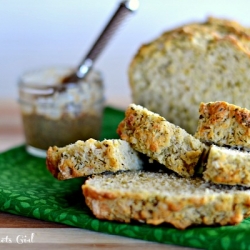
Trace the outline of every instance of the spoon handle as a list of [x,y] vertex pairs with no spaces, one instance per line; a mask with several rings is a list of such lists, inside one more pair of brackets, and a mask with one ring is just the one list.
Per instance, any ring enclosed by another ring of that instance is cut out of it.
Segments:
[[116,11],[104,29],[99,36],[94,44],[79,65],[76,72],[77,77],[81,79],[85,77],[92,67],[92,66],[94,62],[100,54],[106,45],[111,39],[110,40],[111,37],[115,32],[121,24],[124,19],[132,12],[133,12],[138,9],[139,4],[138,0],[128,0],[121,2],[121,3]]

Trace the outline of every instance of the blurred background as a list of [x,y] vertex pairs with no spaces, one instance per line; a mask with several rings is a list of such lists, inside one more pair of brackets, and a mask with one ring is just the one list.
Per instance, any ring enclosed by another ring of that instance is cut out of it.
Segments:
[[[0,74],[0,99],[11,98],[17,99],[17,79],[23,71],[51,65],[68,65],[75,66],[79,63],[98,35],[116,9],[120,1],[116,0],[45,0],[41,1],[27,0],[0,0],[0,57],[1,61]],[[99,58],[95,67],[102,71],[104,76],[106,89],[106,98],[110,98],[123,96],[130,97],[130,92],[127,75],[128,66],[139,47],[155,38],[165,31],[188,22],[199,21],[204,21],[207,16],[211,16],[234,19],[246,26],[250,26],[249,8],[250,4],[249,0],[202,0],[183,0],[179,1],[161,0],[140,0],[140,8],[136,13],[126,20]]]

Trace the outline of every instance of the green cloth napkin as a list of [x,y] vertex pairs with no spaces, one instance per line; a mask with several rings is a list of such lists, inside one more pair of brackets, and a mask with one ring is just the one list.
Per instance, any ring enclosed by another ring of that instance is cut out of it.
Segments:
[[[179,230],[167,224],[155,226],[137,223],[128,224],[109,221],[99,220],[94,217],[84,202],[84,198],[81,191],[81,185],[85,182],[83,178],[59,181],[53,177],[46,168],[44,159],[34,157],[26,153],[24,146],[20,146],[0,154],[0,210],[11,213],[43,220],[61,223],[77,227],[110,234],[123,236],[150,241],[206,249],[249,249],[250,245],[250,220],[246,219],[240,224],[236,226],[210,227],[194,227],[183,230]],[[124,116],[124,112],[112,108],[106,107],[104,115],[102,138],[118,138],[116,131],[117,126]]]

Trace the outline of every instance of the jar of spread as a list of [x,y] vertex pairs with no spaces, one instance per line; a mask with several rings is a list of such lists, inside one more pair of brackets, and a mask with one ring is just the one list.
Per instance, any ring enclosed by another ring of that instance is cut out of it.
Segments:
[[51,67],[28,72],[22,75],[18,83],[19,93],[19,100],[23,123],[24,132],[26,140],[26,147],[28,152],[33,155],[42,157],[46,157],[46,152],[49,146],[56,146],[61,147],[79,140],[85,140],[90,138],[99,139],[101,130],[104,101],[104,97],[103,80],[100,72],[95,71],[91,71],[84,80],[74,83],[63,84],[62,79],[71,73],[72,69],[65,67]]

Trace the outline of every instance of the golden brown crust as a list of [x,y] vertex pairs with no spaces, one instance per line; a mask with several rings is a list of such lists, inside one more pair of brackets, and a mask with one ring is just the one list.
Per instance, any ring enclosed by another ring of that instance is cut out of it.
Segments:
[[53,153],[59,149],[55,146],[53,147],[49,147],[49,149],[47,151],[46,164],[48,169],[55,178],[57,176],[59,172],[58,167],[57,167],[60,160],[60,156],[58,152],[58,154]]
[[[138,172],[128,172],[115,175],[96,176],[86,181],[82,188],[86,203],[92,211],[95,216],[100,219],[115,220],[128,223],[135,220],[145,223],[156,225],[167,222],[180,229],[184,229],[192,225],[197,225],[201,224],[210,225],[218,225],[237,224],[241,222],[244,218],[249,216],[250,210],[250,201],[249,190],[239,189],[236,188],[230,189],[226,186],[221,186],[211,185],[198,178],[186,179],[164,173],[151,173],[136,171]],[[161,187],[157,186],[156,180],[160,183]]]
[[165,47],[170,47],[174,43],[178,43],[179,39],[183,41],[190,41],[197,38],[204,36],[205,40],[211,40],[208,42],[218,41],[221,39],[233,41],[242,47],[239,42],[242,42],[249,46],[246,47],[249,48],[250,44],[250,29],[245,27],[244,27],[235,21],[225,19],[221,19],[213,17],[209,17],[206,22],[202,23],[193,23],[181,26],[175,29],[164,32],[161,36],[150,42],[141,46],[132,60],[130,64],[129,71],[130,83],[133,88],[133,70],[136,64],[140,62],[144,58],[153,55],[157,54],[157,50],[161,55],[161,50]]
[[234,146],[241,146],[245,147],[250,148],[250,111],[245,108],[242,108],[238,106],[221,101],[216,101],[218,102],[201,103],[199,110],[199,118],[198,127],[196,132],[195,137],[202,141],[206,141],[214,143],[221,146],[225,145]]
[[127,142],[120,140],[107,140],[99,141],[92,139],[85,141],[78,141],[75,143],[59,148],[55,146],[48,149],[46,162],[48,170],[51,172],[54,177],[60,180],[88,176],[92,174],[102,173],[108,171],[115,172],[121,170],[137,170],[142,168],[142,162],[137,152],[133,150]]
[[204,24],[211,25],[217,25],[222,28],[224,29],[228,29],[232,33],[241,34],[246,36],[250,36],[250,29],[241,25],[241,24],[234,20],[224,19],[214,17],[210,16]]
[[194,173],[194,169],[198,162],[205,148],[205,145],[182,129],[170,123],[165,119],[159,115],[148,110],[138,105],[132,104],[127,108],[124,120],[118,125],[117,132],[122,140],[127,140],[134,149],[163,164],[168,168],[176,172],[182,176],[192,176]]

